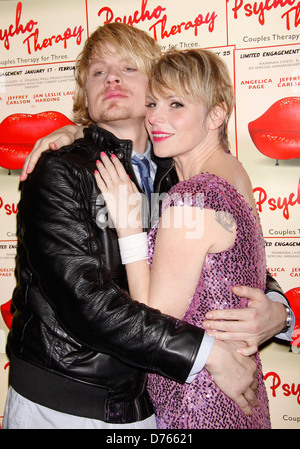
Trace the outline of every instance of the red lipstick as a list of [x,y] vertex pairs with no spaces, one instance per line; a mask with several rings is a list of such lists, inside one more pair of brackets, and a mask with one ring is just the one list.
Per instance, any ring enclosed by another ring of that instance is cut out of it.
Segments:
[[172,133],[168,133],[161,131],[157,130],[159,131],[152,131],[153,141],[156,142],[160,142],[165,140],[169,138],[174,135]]

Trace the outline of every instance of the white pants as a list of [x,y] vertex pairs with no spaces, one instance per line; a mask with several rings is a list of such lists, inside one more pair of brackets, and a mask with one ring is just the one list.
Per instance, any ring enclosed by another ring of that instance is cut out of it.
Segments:
[[35,403],[25,398],[9,387],[4,416],[3,425],[3,429],[156,429],[155,414],[144,420],[128,424],[112,424],[103,422],[99,420],[70,415],[53,410]]

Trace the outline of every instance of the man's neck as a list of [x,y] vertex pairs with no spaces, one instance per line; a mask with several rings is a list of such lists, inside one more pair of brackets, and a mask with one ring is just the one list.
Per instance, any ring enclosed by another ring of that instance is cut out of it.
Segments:
[[127,140],[131,140],[133,143],[133,149],[138,153],[143,154],[146,150],[147,145],[148,137],[144,124],[144,122],[140,123],[132,123],[132,121],[115,121],[98,124],[99,126],[114,134],[117,138]]

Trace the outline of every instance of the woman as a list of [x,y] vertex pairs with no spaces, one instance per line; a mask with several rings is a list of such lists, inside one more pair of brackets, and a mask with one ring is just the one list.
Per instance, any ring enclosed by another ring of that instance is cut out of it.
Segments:
[[[163,202],[160,220],[151,230],[148,236],[148,247],[149,266],[145,257],[142,230],[133,219],[136,206],[131,196],[137,194],[136,187],[129,179],[117,157],[111,160],[104,154],[95,174],[98,185],[105,197],[120,238],[120,248],[124,258],[132,297],[143,301],[151,306],[201,327],[206,312],[212,309],[245,307],[245,302],[232,293],[232,285],[239,284],[264,289],[266,268],[263,236],[256,210],[250,181],[241,164],[228,151],[227,124],[233,108],[233,90],[226,66],[214,53],[203,50],[192,50],[187,52],[177,52],[164,55],[150,74],[150,83],[147,101],[146,127],[153,144],[155,155],[161,157],[173,157],[179,181],[171,190]],[[270,428],[270,422],[267,398],[259,356],[256,355],[258,374],[258,392],[259,406],[253,410],[253,415],[248,417],[219,389],[205,369],[189,384],[182,385],[155,375],[149,375],[148,388],[154,406],[159,428],[177,429],[182,428]],[[120,187],[127,186],[128,204],[124,203]],[[132,258],[126,259],[129,250]]]

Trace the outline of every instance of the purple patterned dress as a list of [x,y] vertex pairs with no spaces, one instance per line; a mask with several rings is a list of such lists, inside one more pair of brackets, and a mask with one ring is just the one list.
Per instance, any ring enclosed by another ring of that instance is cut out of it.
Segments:
[[[184,320],[200,328],[206,312],[212,309],[235,308],[241,308],[247,305],[246,301],[234,295],[231,290],[231,285],[245,285],[264,289],[266,277],[265,246],[261,228],[252,210],[241,194],[230,184],[223,179],[211,174],[207,173],[195,176],[189,180],[180,182],[171,189],[163,204],[163,210],[170,206],[177,205],[182,205],[188,201],[190,205],[221,211],[227,211],[232,214],[236,222],[237,234],[235,244],[229,249],[220,253],[212,254],[207,254],[197,287],[188,309],[185,314]],[[255,408],[253,416],[247,417],[232,400],[227,397],[216,385],[207,371],[203,369],[192,383],[182,385],[157,375],[149,375],[148,390],[155,409],[159,429],[247,429],[270,428],[270,421],[267,395],[264,383],[260,359],[257,354],[256,361],[258,370],[257,375],[259,386],[258,392],[259,406]],[[149,263],[152,264],[157,228],[157,223],[151,230],[148,237],[149,247]]]

